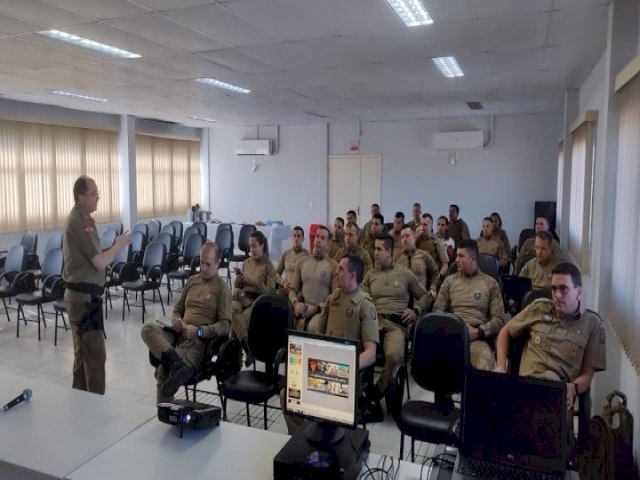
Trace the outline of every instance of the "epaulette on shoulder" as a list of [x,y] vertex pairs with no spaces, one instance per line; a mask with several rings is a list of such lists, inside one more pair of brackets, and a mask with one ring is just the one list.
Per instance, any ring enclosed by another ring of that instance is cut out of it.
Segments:
[[585,309],[585,312],[588,312],[596,316],[600,321],[604,321],[600,315],[596,312],[590,309]]

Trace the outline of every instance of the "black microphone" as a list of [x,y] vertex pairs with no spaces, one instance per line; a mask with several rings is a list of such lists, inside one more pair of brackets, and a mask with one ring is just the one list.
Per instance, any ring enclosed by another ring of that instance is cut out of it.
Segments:
[[5,412],[15,406],[23,402],[29,401],[32,396],[32,389],[27,388],[18,396],[3,406],[0,412]]

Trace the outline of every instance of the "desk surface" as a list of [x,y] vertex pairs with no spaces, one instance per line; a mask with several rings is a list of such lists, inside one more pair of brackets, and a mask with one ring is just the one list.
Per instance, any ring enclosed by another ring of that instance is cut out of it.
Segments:
[[[155,410],[131,401],[129,396],[110,391],[104,396],[83,392],[59,385],[3,373],[0,376],[4,404],[28,387],[32,388],[33,396],[30,401],[19,405],[0,415],[0,474],[0,478],[62,478],[74,469],[120,440],[133,430],[155,416]],[[11,477],[5,476],[7,472],[12,472]]]

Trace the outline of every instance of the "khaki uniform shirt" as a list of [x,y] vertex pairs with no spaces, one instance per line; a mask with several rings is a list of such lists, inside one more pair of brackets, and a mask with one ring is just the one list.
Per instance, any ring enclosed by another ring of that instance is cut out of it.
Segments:
[[400,240],[401,233],[396,233],[393,229],[390,231],[390,235],[393,239],[394,243],[394,252],[400,250],[401,248],[401,238]]
[[333,259],[327,256],[320,258],[313,256],[301,258],[296,265],[289,296],[292,303],[299,300],[304,299],[304,302],[316,305],[323,307],[327,298],[335,285],[335,279],[334,275],[337,268],[337,262]]
[[447,232],[450,237],[454,239],[456,246],[464,239],[469,239],[470,235],[468,227],[466,223],[462,219],[458,218],[455,223],[451,221],[448,226]]
[[416,247],[421,250],[427,252],[436,262],[438,268],[442,268],[442,265],[448,265],[449,259],[444,244],[437,239],[433,234],[421,234],[416,240]]
[[333,238],[333,237],[329,239],[328,256],[334,259],[336,255],[339,250],[345,246],[344,239],[342,238]]
[[358,287],[353,293],[344,293],[341,288],[336,288],[327,299],[326,305],[321,314],[319,330],[329,336],[357,340],[363,342],[372,341],[379,344],[379,334],[377,313],[371,296],[365,293]]
[[[518,253],[517,258],[518,259],[526,255],[535,255],[535,236],[530,238],[529,238],[523,243],[522,247]],[[557,257],[561,257],[561,250],[559,245],[557,241],[553,238],[552,245],[552,255]]]
[[185,323],[203,328],[204,337],[227,335],[230,330],[232,311],[231,291],[225,280],[216,274],[209,279],[204,279],[200,273],[189,279],[173,311],[173,316],[181,317]]
[[499,266],[503,268],[507,266],[509,262],[509,257],[502,241],[496,236],[493,235],[489,237],[481,236],[477,239],[478,249],[480,254],[484,254],[492,256],[496,258]]
[[434,311],[449,312],[456,314],[471,326],[482,329],[486,337],[495,336],[504,324],[504,307],[499,285],[493,278],[478,270],[473,274],[468,276],[459,271],[445,278],[434,305]]
[[[65,282],[78,283],[87,283],[103,287],[105,283],[105,269],[97,270],[91,260],[102,251],[94,220],[90,215],[83,212],[81,208],[75,205],[65,221],[63,247],[64,264],[63,275]],[[66,301],[86,301],[87,295],[67,289],[65,296]]]
[[372,263],[372,265],[375,261],[375,239],[371,236],[366,236],[362,241],[360,245],[369,255]]
[[551,278],[553,269],[562,261],[559,257],[552,256],[543,264],[536,258],[529,260],[522,269],[518,276],[530,278],[534,289],[542,289],[551,287]]
[[285,274],[285,279],[291,280],[293,278],[297,261],[306,256],[311,256],[310,252],[306,248],[301,248],[298,250],[292,248],[284,252],[276,269],[277,276],[281,278],[283,271]]
[[528,333],[530,337],[523,352],[519,374],[569,382],[574,380],[587,367],[597,371],[606,370],[605,332],[602,321],[598,315],[588,310],[565,319],[556,316],[553,301],[548,299],[537,299],[506,324],[511,338],[517,338],[523,333]]
[[365,275],[362,285],[363,291],[371,294],[377,310],[380,315],[401,314],[408,306],[412,297],[420,315],[428,307],[429,297],[426,290],[418,281],[415,275],[407,269],[393,263],[390,267],[384,268],[375,267]]
[[511,246],[506,231],[502,229],[497,229],[499,230],[494,230],[493,234],[500,239],[503,243],[509,257],[509,260],[511,260],[510,256],[511,254]]
[[410,270],[416,276],[418,280],[428,291],[432,293],[432,297],[435,298],[440,275],[438,267],[432,256],[422,250],[414,249],[413,252],[398,251],[394,258],[394,262],[401,266]]
[[356,256],[362,260],[364,266],[363,277],[373,266],[372,258],[369,253],[365,249],[358,245],[356,245],[355,249],[351,251],[345,245],[337,251],[333,258],[338,262],[347,254],[351,254]]
[[251,256],[243,262],[243,272],[247,274],[256,281],[256,285],[249,285],[244,283],[239,277],[235,279],[235,283],[236,291],[234,295],[238,292],[248,293],[255,297],[265,294],[272,294],[275,292],[276,278],[276,273],[272,263],[267,257],[263,256],[257,260]]

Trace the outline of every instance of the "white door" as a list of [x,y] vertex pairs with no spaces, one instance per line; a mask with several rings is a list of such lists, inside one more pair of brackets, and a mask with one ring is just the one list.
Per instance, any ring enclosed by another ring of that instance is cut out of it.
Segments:
[[377,155],[362,156],[358,155],[337,155],[329,157],[328,220],[330,225],[337,216],[345,218],[347,211],[353,209],[358,213],[358,222],[361,227],[369,220],[369,208],[372,203],[380,203],[381,156]]

